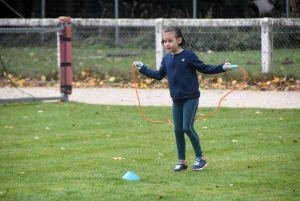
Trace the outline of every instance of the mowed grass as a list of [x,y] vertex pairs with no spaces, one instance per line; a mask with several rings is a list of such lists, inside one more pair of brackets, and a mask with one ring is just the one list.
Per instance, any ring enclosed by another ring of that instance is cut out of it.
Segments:
[[[73,80],[85,79],[81,76],[83,71],[88,72],[93,76],[105,79],[105,75],[113,76],[117,77],[116,82],[124,80],[128,81],[132,80],[131,67],[133,61],[141,61],[150,68],[156,69],[155,50],[151,49],[122,49],[105,48],[92,46],[83,48],[74,48],[72,54]],[[39,48],[35,47],[21,48],[12,48],[0,47],[0,54],[7,71],[17,77],[29,78],[35,78],[39,79],[43,75],[47,77],[47,80],[58,80],[57,69],[57,48]],[[209,53],[196,51],[195,52],[204,63],[217,65],[227,61],[233,64],[236,64],[244,68],[247,72],[248,76],[247,80],[251,82],[256,76],[259,81],[262,76],[261,55],[260,51],[239,51],[229,52],[231,51]],[[298,79],[300,72],[299,62],[300,64],[299,49],[274,49],[273,71],[268,79],[273,79],[273,76],[292,78]],[[241,82],[242,78],[241,73],[232,73],[229,75],[223,74],[217,75],[227,79],[235,79]],[[124,54],[132,53],[140,54],[136,56],[120,57],[121,56],[108,57],[107,55],[115,53]],[[287,58],[290,64],[284,64]],[[211,77],[215,75],[204,75],[204,77]],[[0,68],[0,74],[5,70]]]
[[[141,116],[137,106],[92,105],[69,102],[70,103],[50,103],[10,104],[0,105],[0,200],[114,200],[299,200],[300,194],[299,169],[300,163],[299,140],[300,126],[300,110],[294,109],[271,109],[221,108],[217,114],[207,119],[199,119],[194,123],[200,137],[204,153],[207,158],[209,165],[204,171],[196,172],[191,170],[194,156],[189,140],[187,138],[187,159],[189,163],[189,170],[177,173],[171,172],[177,161],[177,154],[172,127],[165,123],[152,123],[145,121]],[[171,107],[144,107],[144,113],[149,119],[162,120],[171,118]],[[122,176],[128,171],[133,171],[141,178],[137,181],[122,180]],[[200,108],[197,115],[211,113],[213,108]]]

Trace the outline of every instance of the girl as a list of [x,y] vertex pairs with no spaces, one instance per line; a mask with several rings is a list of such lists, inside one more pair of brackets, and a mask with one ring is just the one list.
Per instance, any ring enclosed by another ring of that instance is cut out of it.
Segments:
[[[172,112],[178,155],[178,162],[172,172],[178,172],[182,170],[186,170],[188,166],[185,153],[186,149],[185,132],[189,138],[195,153],[195,157],[194,164],[192,168],[194,170],[202,170],[208,165],[204,156],[203,156],[198,135],[194,128],[194,120],[198,107],[199,99],[200,95],[199,86],[197,75],[197,71],[201,73],[210,74],[215,74],[230,70],[229,66],[223,69],[224,62],[218,66],[205,64],[200,60],[194,52],[186,49],[183,49],[185,44],[185,40],[179,27],[172,26],[168,27],[165,27],[163,31],[161,44],[170,52],[163,57],[159,70],[153,70],[142,64],[142,62],[134,62],[134,66],[138,69],[140,73],[146,76],[158,80],[162,80],[166,75],[168,78],[170,94],[173,102],[172,107]],[[226,62],[226,66],[231,64]]]

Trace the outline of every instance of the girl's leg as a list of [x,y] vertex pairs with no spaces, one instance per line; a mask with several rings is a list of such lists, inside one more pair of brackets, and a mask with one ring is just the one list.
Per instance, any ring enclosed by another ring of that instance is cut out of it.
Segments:
[[200,143],[200,140],[197,133],[194,128],[194,118],[195,118],[198,107],[199,102],[199,98],[191,98],[193,99],[188,99],[184,102],[183,109],[183,130],[188,136],[190,140],[194,150],[196,158],[197,157],[202,157],[202,151]]
[[174,131],[176,139],[176,142],[178,154],[178,159],[181,160],[185,161],[185,154],[186,144],[184,135],[183,124],[183,101],[179,101],[181,102],[173,102],[172,109],[173,120],[174,126]]

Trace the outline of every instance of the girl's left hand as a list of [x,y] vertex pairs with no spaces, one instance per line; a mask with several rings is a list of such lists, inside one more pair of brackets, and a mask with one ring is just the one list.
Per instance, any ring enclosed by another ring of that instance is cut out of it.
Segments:
[[231,64],[227,62],[223,65],[223,69],[226,71],[233,70],[230,68]]

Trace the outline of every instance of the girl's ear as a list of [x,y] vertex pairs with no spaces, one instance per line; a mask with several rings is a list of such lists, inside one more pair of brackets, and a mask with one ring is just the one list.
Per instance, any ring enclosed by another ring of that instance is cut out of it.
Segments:
[[179,37],[178,40],[178,41],[179,46],[182,42],[182,37]]

